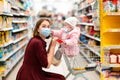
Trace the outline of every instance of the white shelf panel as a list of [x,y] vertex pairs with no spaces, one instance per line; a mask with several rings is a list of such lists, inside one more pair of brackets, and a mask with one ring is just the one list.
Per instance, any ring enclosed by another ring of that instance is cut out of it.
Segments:
[[16,53],[14,52],[16,52],[28,43],[26,42],[20,46],[12,52],[11,53],[7,53],[9,54],[7,55],[1,59],[0,60],[1,61],[5,61],[11,56],[14,54]]
[[21,16],[17,13],[13,13],[14,16]]
[[17,58],[13,64],[12,63],[10,68],[11,69],[9,69],[2,75],[3,77],[7,76],[7,75],[13,68],[19,61],[24,55],[24,53],[21,54],[23,55],[21,55]]
[[105,32],[120,32],[120,29],[111,29],[109,30]]
[[87,16],[93,16],[93,13],[88,13]]
[[96,2],[92,2],[92,3],[83,7],[79,9],[79,11],[89,7],[90,6],[91,6]]
[[120,64],[111,64],[108,66],[113,67],[120,67]]
[[26,17],[30,15],[28,15],[23,13],[13,13],[14,16],[26,16]]
[[94,26],[94,24],[92,23],[82,23],[84,22],[80,23],[79,21],[78,25],[83,25]]
[[20,28],[22,29],[17,29],[12,31],[13,33],[22,31],[27,29],[29,28]]
[[14,29],[12,27],[10,28],[1,28],[0,31],[8,31]]
[[120,16],[120,13],[118,12],[108,12],[110,13],[106,13],[106,15],[111,16]]
[[13,16],[13,14],[12,13],[8,13],[2,12],[4,13],[0,13],[0,15],[7,16]]
[[10,7],[16,10],[18,10],[20,9],[16,6],[12,6]]
[[100,57],[100,53],[99,53],[87,45],[85,44],[83,44],[84,46],[94,53],[98,56]]
[[83,32],[80,32],[81,34],[93,39],[99,41],[100,43],[100,39],[93,36],[91,36]]
[[12,41],[9,42],[1,46],[0,47],[5,47],[13,43]]
[[22,21],[14,20],[11,22],[16,23],[27,23],[29,21]]
[[15,43],[16,43],[21,40],[28,36],[29,35],[26,35],[12,42]]
[[120,45],[113,45],[109,46],[104,46],[104,48],[111,49],[120,49]]
[[20,13],[20,16],[29,16],[29,15],[22,13]]

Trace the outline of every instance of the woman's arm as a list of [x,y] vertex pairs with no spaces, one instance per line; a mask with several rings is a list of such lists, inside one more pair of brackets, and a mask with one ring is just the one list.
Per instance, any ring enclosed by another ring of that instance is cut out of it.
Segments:
[[48,58],[48,64],[47,68],[49,68],[52,62],[54,55],[55,48],[56,44],[56,40],[57,39],[53,38],[50,44],[48,51],[47,60]]

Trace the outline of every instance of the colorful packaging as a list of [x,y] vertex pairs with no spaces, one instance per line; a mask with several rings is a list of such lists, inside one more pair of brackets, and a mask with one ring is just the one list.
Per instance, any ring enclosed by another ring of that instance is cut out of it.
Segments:
[[120,0],[117,0],[117,11],[120,12]]
[[117,64],[117,55],[113,54],[110,54],[110,63],[113,64]]
[[120,65],[120,55],[118,55],[118,62]]

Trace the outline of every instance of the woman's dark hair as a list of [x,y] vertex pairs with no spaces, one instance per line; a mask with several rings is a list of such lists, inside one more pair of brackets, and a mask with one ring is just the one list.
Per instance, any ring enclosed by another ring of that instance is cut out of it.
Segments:
[[33,37],[39,36],[39,34],[38,29],[42,22],[44,21],[48,21],[50,24],[50,20],[46,18],[41,18],[43,19],[38,20],[34,28],[33,33]]

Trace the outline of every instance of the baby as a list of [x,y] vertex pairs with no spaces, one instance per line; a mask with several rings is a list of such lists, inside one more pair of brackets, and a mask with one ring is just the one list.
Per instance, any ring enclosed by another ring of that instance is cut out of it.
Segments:
[[80,28],[76,27],[78,21],[77,18],[73,17],[71,17],[67,18],[64,22],[64,27],[60,30],[52,30],[52,35],[58,38],[58,40],[61,44],[60,43],[61,47],[65,48],[64,49],[64,51],[67,56],[72,56],[70,57],[77,55],[79,53],[79,49],[78,42],[80,34]]

